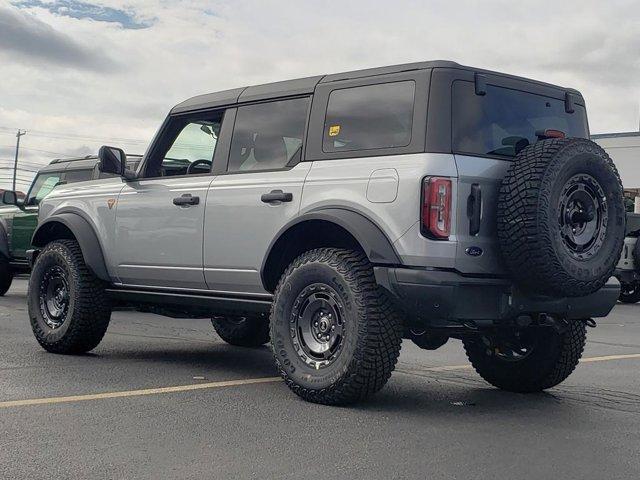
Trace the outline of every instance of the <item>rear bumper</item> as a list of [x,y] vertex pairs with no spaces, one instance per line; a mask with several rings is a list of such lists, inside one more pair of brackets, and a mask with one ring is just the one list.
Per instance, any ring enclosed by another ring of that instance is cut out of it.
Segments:
[[377,283],[385,288],[405,311],[410,325],[429,327],[449,327],[472,322],[477,326],[492,325],[515,319],[520,316],[544,314],[571,319],[580,319],[607,316],[616,303],[621,289],[617,279],[612,277],[603,288],[592,294],[583,297],[561,298],[528,295],[520,291],[507,279],[468,277],[450,271],[402,268],[374,267]]

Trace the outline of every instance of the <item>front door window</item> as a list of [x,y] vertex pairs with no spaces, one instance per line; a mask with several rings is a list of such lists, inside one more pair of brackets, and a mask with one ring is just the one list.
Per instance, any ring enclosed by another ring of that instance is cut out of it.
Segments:
[[177,120],[175,124],[170,126],[165,145],[164,152],[152,159],[146,169],[146,178],[186,175],[205,174],[210,173],[222,122],[222,112],[215,112],[210,114],[205,118]]

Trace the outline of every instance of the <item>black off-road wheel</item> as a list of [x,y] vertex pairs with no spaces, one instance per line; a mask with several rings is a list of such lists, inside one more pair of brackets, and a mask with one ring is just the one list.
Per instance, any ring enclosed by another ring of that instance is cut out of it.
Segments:
[[586,326],[584,321],[575,320],[570,322],[561,333],[552,327],[531,327],[518,333],[512,332],[489,338],[480,334],[463,339],[464,348],[469,359],[476,372],[486,381],[496,387],[507,391],[523,393],[538,392],[556,386],[565,380],[575,369],[583,352],[586,339]]
[[101,341],[107,329],[110,320],[111,308],[105,293],[103,283],[90,272],[86,265],[80,248],[76,241],[66,239],[55,241],[47,245],[37,257],[29,280],[28,307],[29,315],[33,332],[40,345],[49,352],[63,354],[81,354],[94,349]]
[[13,277],[13,272],[8,260],[4,255],[0,254],[0,296],[3,296],[9,289],[12,283]]
[[622,185],[614,164],[605,151],[595,143],[584,139],[562,139],[554,138],[540,141],[523,149],[514,160],[503,180],[499,195],[497,214],[497,230],[499,243],[505,264],[516,282],[524,289],[532,293],[560,297],[584,296],[599,290],[612,275],[621,253],[625,232],[625,215]]
[[623,303],[636,303],[640,301],[640,282],[634,282],[632,283],[621,283],[621,288],[619,297],[619,301]]
[[388,380],[395,366],[400,351],[403,328],[400,316],[382,289],[376,284],[371,264],[362,252],[333,248],[322,248],[306,252],[295,259],[282,276],[277,286],[270,319],[272,348],[278,370],[291,390],[307,401],[330,405],[344,405],[365,399],[381,389]]
[[216,316],[211,319],[212,324],[217,334],[227,343],[235,346],[248,347],[258,347],[269,342],[269,321],[267,316],[254,315],[256,316]]

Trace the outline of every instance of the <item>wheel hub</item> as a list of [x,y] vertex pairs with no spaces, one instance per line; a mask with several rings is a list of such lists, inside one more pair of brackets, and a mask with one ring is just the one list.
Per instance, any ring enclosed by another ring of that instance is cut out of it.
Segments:
[[294,347],[298,355],[306,364],[315,369],[325,367],[333,363],[341,351],[344,340],[344,307],[341,299],[335,290],[327,284],[318,283],[307,287],[297,296],[292,310],[290,331]]
[[565,185],[560,195],[559,204],[559,216],[558,221],[563,245],[573,258],[580,260],[587,260],[597,253],[602,245],[606,235],[608,212],[606,196],[601,186],[592,176],[585,174],[577,174],[570,178]]
[[69,292],[69,287],[65,271],[60,266],[53,266],[46,271],[40,285],[39,298],[40,308],[44,321],[50,328],[55,329],[63,325],[69,310],[70,297]]

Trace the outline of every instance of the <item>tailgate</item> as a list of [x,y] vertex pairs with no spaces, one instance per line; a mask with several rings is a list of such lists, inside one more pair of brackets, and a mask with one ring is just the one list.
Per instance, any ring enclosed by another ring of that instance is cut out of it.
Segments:
[[455,155],[458,177],[456,223],[456,232],[457,246],[455,268],[462,273],[469,274],[505,274],[500,258],[497,241],[496,224],[497,198],[501,182],[511,162],[482,157]]

